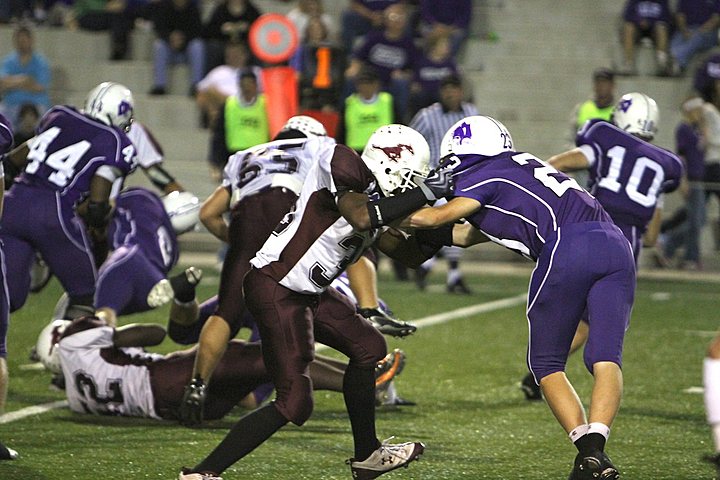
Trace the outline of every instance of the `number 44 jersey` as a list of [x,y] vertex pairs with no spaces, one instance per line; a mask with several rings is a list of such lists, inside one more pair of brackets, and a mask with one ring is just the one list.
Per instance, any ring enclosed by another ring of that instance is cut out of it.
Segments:
[[589,174],[588,189],[600,202],[616,223],[620,226],[628,225],[637,227],[638,235],[642,235],[653,216],[662,193],[668,193],[678,188],[683,172],[683,165],[680,159],[672,153],[651,144],[624,131],[612,124],[601,120],[591,120],[585,124],[576,137],[576,144],[581,150],[589,162]]
[[21,178],[20,182],[58,191],[64,205],[72,205],[86,196],[89,191],[91,178],[98,173],[112,182],[115,178],[125,176],[133,171],[136,165],[135,149],[126,135],[118,128],[109,126],[88,117],[70,107],[56,106],[46,113],[41,120],[36,135],[29,145],[28,164]]

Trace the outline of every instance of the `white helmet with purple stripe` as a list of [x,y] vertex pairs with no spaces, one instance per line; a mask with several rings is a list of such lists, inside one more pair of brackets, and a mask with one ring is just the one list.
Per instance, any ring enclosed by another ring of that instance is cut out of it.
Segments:
[[612,123],[621,129],[629,133],[640,137],[647,140],[651,140],[657,134],[659,119],[659,111],[655,100],[644,93],[633,92],[623,95],[614,108],[612,115]]
[[451,154],[461,155],[468,154],[473,154],[485,156],[493,156],[506,151],[512,151],[514,147],[512,138],[507,128],[500,122],[488,116],[478,116],[466,117],[456,123],[447,131],[442,140],[440,153],[441,157]]

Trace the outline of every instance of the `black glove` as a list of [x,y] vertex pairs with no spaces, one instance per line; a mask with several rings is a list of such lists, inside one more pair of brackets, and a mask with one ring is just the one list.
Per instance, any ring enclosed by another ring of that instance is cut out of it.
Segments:
[[200,425],[203,421],[203,415],[204,405],[207,394],[207,386],[201,378],[195,377],[189,384],[185,386],[184,392],[178,412],[180,423],[188,427]]
[[428,201],[434,201],[452,194],[454,191],[454,181],[451,169],[432,170],[427,177],[416,176],[412,179],[422,191]]

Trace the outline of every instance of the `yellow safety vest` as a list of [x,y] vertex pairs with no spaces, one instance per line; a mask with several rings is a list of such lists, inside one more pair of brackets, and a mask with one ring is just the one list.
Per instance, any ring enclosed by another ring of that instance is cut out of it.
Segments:
[[346,99],[345,119],[346,141],[346,145],[357,151],[362,151],[367,141],[375,130],[381,126],[393,123],[393,96],[386,92],[380,92],[377,97],[376,101],[369,103],[362,101],[357,94],[353,94]]
[[231,153],[246,149],[262,143],[268,142],[270,138],[265,96],[260,93],[252,105],[241,105],[237,96],[231,96],[226,100],[224,108],[226,146]]
[[598,107],[593,100],[588,100],[581,105],[578,111],[578,113],[576,125],[579,130],[588,120],[595,119],[600,119],[610,121],[610,119],[614,105],[602,108]]

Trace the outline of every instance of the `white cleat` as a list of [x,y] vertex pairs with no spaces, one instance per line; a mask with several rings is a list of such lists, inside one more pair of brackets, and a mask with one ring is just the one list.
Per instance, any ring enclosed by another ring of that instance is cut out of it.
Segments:
[[395,469],[408,466],[410,462],[417,460],[424,451],[425,445],[420,442],[410,442],[398,444],[389,444],[392,437],[382,442],[380,447],[376,450],[365,460],[361,462],[351,459],[346,462],[350,464],[353,479],[360,480],[371,480]]

